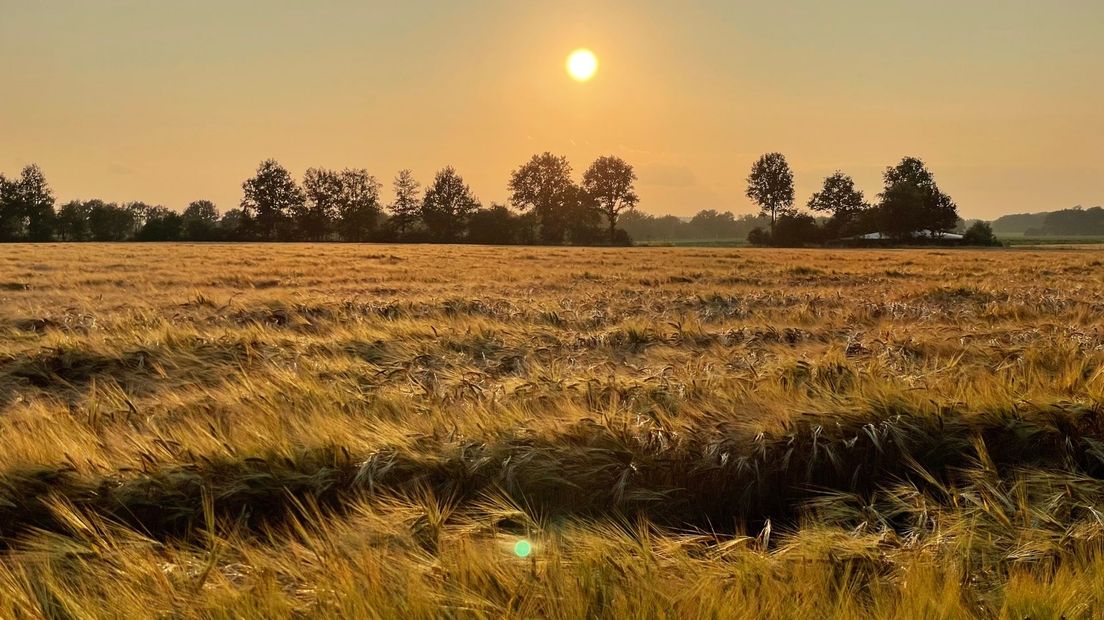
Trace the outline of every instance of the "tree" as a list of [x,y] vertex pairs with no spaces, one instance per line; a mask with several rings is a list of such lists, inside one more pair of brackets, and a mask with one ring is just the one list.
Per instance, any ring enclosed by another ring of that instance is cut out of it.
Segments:
[[420,185],[415,179],[411,170],[403,169],[398,173],[393,182],[393,189],[396,197],[389,208],[392,214],[391,221],[400,239],[404,236],[417,218],[421,208],[420,191]]
[[539,155],[534,155],[531,160],[514,171],[509,182],[510,200],[512,206],[521,210],[533,210],[540,225],[539,239],[545,243],[558,244],[563,242],[567,227],[566,208],[575,196],[573,192],[575,187],[571,179],[571,168],[566,158],[546,152]]
[[818,242],[821,231],[813,217],[809,214],[788,212],[783,214],[777,219],[776,227],[771,234],[770,243],[775,246],[784,247],[800,247],[807,244]]
[[182,215],[183,238],[193,241],[211,241],[218,238],[219,211],[212,201],[204,200],[198,200],[189,204]]
[[86,241],[90,235],[89,225],[88,221],[90,208],[88,204],[80,201],[74,200],[63,205],[58,211],[56,219],[56,231],[60,239],[64,241]]
[[303,184],[303,192],[305,200],[292,207],[292,215],[300,237],[308,240],[317,241],[325,239],[337,218],[338,204],[341,198],[342,180],[339,172],[318,168],[309,168],[304,175]]
[[21,233],[22,225],[22,218],[14,196],[15,190],[15,182],[8,180],[0,173],[0,241],[13,241],[18,239]]
[[339,174],[340,190],[337,203],[338,226],[343,239],[347,241],[359,242],[368,240],[375,229],[381,213],[379,194],[382,185],[364,169],[345,169]]
[[771,241],[769,233],[760,227],[755,227],[747,234],[747,240],[751,245],[762,246],[769,245]]
[[859,214],[863,212],[869,208],[864,198],[863,192],[855,188],[854,180],[849,176],[839,171],[826,178],[822,190],[813,194],[807,205],[810,210],[828,213],[832,216],[826,227],[829,235],[834,236],[841,236],[850,233]]
[[609,239],[611,243],[616,242],[616,228],[619,215],[624,211],[632,211],[639,201],[632,185],[637,177],[631,165],[616,156],[604,156],[598,158],[584,174],[582,187],[596,203],[597,208],[606,216],[609,229]]
[[54,221],[54,198],[42,171],[37,165],[32,164],[23,168],[19,180],[0,180],[0,241],[48,241],[53,237]]
[[732,230],[736,223],[734,215],[730,212],[720,213],[714,209],[702,210],[695,214],[687,224],[687,235],[683,238],[698,238],[703,239],[710,238],[717,239],[738,237],[739,233],[733,234]]
[[855,188],[854,180],[850,176],[838,171],[826,178],[822,190],[813,194],[807,205],[809,209],[834,215],[849,215],[868,208],[863,193]]
[[793,174],[784,156],[779,153],[769,153],[761,157],[753,166],[747,180],[746,196],[760,206],[761,213],[771,217],[771,232],[773,232],[778,216],[791,210],[794,202]]
[[[574,245],[592,245],[598,243],[602,238],[602,215],[593,196],[581,188],[573,185],[566,194],[561,211],[563,215],[563,225],[567,241]],[[614,234],[609,237],[610,243],[617,243],[616,228]]]
[[223,214],[219,221],[218,227],[220,236],[227,240],[241,241],[250,239],[250,232],[254,227],[243,209],[239,208],[229,210]]
[[885,189],[882,193],[879,220],[887,227],[884,231],[899,239],[911,237],[914,232],[925,230],[940,233],[954,230],[958,223],[957,207],[951,198],[940,190],[932,174],[920,159],[906,156],[897,166],[887,168],[884,174]]
[[896,183],[885,190],[881,195],[881,200],[875,220],[881,232],[896,240],[904,240],[911,239],[915,232],[924,230],[926,226],[924,215],[925,197],[922,191],[917,187],[908,183]]
[[434,241],[448,242],[455,241],[463,236],[468,217],[480,207],[480,203],[472,194],[470,189],[450,165],[438,172],[432,184],[426,189],[421,211],[421,217]]
[[175,241],[181,238],[183,227],[183,219],[181,215],[161,206],[146,208],[144,223],[135,236],[137,241]]
[[503,245],[517,243],[519,230],[522,224],[519,217],[513,214],[506,206],[499,204],[492,204],[490,208],[480,209],[472,214],[469,219],[468,241],[472,243]]
[[135,228],[135,218],[134,211],[117,205],[113,203],[105,203],[100,200],[91,200],[86,204],[88,211],[88,228],[93,241],[124,241],[132,235]]
[[143,202],[138,201],[126,203],[121,207],[131,215],[130,226],[123,238],[126,239],[136,239],[139,233],[145,225],[151,216],[155,215],[155,207]]
[[305,199],[303,193],[297,185],[289,172],[274,160],[270,159],[261,163],[255,176],[243,182],[243,198],[241,202],[241,208],[246,217],[244,221],[254,225],[260,238],[264,240],[285,239],[289,237],[292,214],[301,211]]
[[996,236],[989,223],[982,221],[977,221],[967,229],[963,236],[963,242],[968,245],[983,246],[993,246],[1000,245],[1000,241]]

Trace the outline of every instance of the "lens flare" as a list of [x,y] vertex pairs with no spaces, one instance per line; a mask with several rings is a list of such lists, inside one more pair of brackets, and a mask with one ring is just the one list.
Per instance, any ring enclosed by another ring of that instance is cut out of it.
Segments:
[[528,557],[532,552],[532,544],[528,541],[523,539],[516,542],[513,549],[516,556],[520,558]]

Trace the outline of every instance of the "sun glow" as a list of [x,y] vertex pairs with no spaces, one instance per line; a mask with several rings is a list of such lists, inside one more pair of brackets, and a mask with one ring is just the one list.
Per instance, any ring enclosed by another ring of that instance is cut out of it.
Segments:
[[566,68],[569,75],[574,79],[578,81],[583,82],[590,80],[595,74],[598,68],[598,61],[594,53],[587,49],[577,49],[568,56],[566,63]]

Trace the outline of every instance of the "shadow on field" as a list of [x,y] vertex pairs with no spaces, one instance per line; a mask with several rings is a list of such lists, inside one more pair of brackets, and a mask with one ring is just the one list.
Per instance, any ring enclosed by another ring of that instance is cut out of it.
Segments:
[[[0,493],[0,545],[17,547],[19,537],[34,530],[68,531],[52,504],[61,501],[84,513],[122,523],[160,539],[191,537],[204,523],[204,497],[212,498],[215,517],[251,528],[278,523],[308,504],[338,511],[349,502],[378,494],[413,494],[428,491],[463,505],[491,493],[502,493],[541,517],[643,516],[662,526],[727,532],[754,531],[769,519],[778,527],[796,526],[817,499],[849,495],[865,506],[878,493],[904,485],[934,504],[955,502],[956,487],[985,479],[989,485],[1004,486],[1028,467],[1087,479],[1104,477],[1104,416],[1094,408],[1060,405],[1024,414],[964,414],[952,411],[936,417],[898,413],[806,417],[776,436],[756,435],[722,425],[670,432],[649,423],[618,425],[584,421],[555,434],[516,433],[479,441],[448,441],[425,438],[405,447],[383,448],[369,455],[353,455],[339,447],[318,448],[294,456],[209,460],[150,469],[142,473],[89,478],[64,468],[3,472]],[[894,530],[908,527],[890,512],[877,517]],[[1069,510],[1092,510],[1090,503]]]

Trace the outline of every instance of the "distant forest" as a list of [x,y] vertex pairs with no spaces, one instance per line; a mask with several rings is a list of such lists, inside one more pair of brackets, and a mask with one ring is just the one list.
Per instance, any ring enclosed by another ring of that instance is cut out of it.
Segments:
[[1051,212],[1006,215],[992,221],[992,229],[999,234],[1021,234],[1028,236],[1104,236],[1104,207],[1099,206],[1086,209],[1080,206]]

